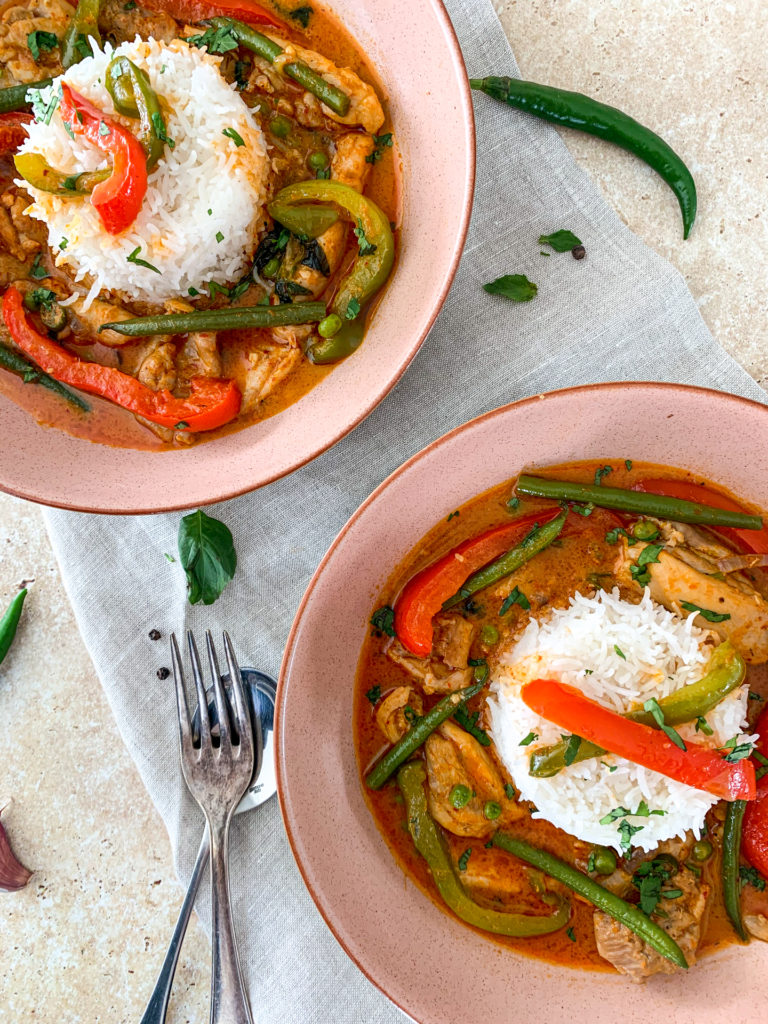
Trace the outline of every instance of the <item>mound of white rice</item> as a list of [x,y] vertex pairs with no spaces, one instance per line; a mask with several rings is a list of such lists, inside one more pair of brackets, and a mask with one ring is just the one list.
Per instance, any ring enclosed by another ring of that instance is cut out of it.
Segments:
[[[602,590],[593,599],[576,594],[567,609],[555,610],[541,621],[531,621],[513,648],[502,656],[494,674],[488,708],[492,738],[522,797],[533,802],[537,809],[533,817],[546,819],[581,840],[620,849],[619,819],[602,826],[599,820],[618,807],[636,811],[644,801],[646,809],[665,813],[627,816],[628,823],[643,828],[632,836],[632,845],[650,851],[662,840],[684,835],[688,829],[700,834],[707,811],[718,799],[611,754],[571,765],[551,778],[538,779],[529,775],[529,757],[536,749],[561,741],[562,729],[531,711],[519,696],[522,685],[535,678],[554,678],[578,688],[588,697],[617,712],[626,712],[652,698],[659,698],[701,678],[712,647],[704,645],[709,634],[693,625],[694,613],[685,620],[654,603],[647,590],[640,604],[632,604]],[[677,727],[684,741],[711,747],[720,746],[746,728],[747,685],[730,693],[706,718],[714,733],[708,737],[695,731],[694,724]],[[525,746],[520,743],[533,732],[537,738]]]
[[[75,65],[40,94],[34,109],[38,113],[59,90],[62,79],[109,116],[119,119],[103,83],[107,66],[114,55],[125,55],[146,72],[161,101],[168,135],[176,146],[166,146],[159,162],[149,176],[148,190],[138,218],[128,230],[117,236],[107,234],[89,198],[58,197],[19,182],[35,200],[26,213],[47,223],[49,243],[58,265],[71,267],[76,281],[87,281],[89,303],[103,288],[120,291],[137,300],[156,302],[186,294],[190,287],[200,290],[209,280],[221,284],[241,276],[253,251],[256,232],[263,219],[268,163],[264,138],[245,103],[219,73],[220,57],[212,56],[177,39],[168,44],[138,39],[102,51],[92,42],[95,55]],[[47,125],[38,119],[28,126],[29,137],[20,150],[42,153],[52,167],[69,174],[109,166],[104,154],[81,138],[71,139],[57,109]],[[139,247],[138,258],[156,266],[160,274],[126,259]],[[222,132],[230,127],[244,140],[242,147]],[[138,121],[122,120],[136,134]]]

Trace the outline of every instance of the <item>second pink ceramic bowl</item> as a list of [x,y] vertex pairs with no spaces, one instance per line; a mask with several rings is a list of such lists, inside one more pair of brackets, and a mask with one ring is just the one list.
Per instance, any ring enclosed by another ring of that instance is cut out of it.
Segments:
[[768,509],[768,407],[717,392],[662,384],[612,384],[578,388],[541,396],[496,410],[453,431],[424,450],[389,477],[357,511],[330,549],[307,590],[286,648],[278,695],[277,748],[279,794],[288,835],[307,886],[330,928],[355,962],[386,995],[421,1024],[493,1024],[540,1019],[552,1024],[613,1023],[721,1024],[725,1018],[751,1024],[764,1020],[768,996],[768,946],[759,942],[729,948],[704,958],[686,975],[652,979],[641,990],[617,975],[560,968],[505,950],[444,913],[403,874],[378,831],[364,800],[352,738],[353,684],[359,655],[377,593],[397,564],[434,524],[472,497],[530,467],[581,459],[637,459],[689,468]]
[[386,395],[406,369],[430,329],[450,287],[462,251],[472,205],[474,178],[474,125],[469,86],[456,36],[440,0],[386,0],[328,0],[327,6],[341,19],[372,61],[386,90],[402,163],[402,225],[397,265],[362,346],[314,389],[282,413],[236,433],[186,450],[155,453],[107,447],[41,427],[25,412],[0,395],[0,489],[34,501],[77,510],[113,513],[155,512],[201,505],[229,498],[275,480],[311,460],[352,430]]

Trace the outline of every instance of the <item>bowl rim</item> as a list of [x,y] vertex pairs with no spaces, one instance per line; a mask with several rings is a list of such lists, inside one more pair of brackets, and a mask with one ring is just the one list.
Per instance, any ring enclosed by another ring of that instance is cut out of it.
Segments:
[[570,394],[580,393],[654,389],[672,392],[684,391],[714,397],[729,404],[763,410],[768,416],[768,405],[742,396],[703,386],[651,381],[627,381],[577,385],[529,396],[492,409],[460,424],[434,440],[410,457],[386,477],[356,509],[334,539],[311,577],[295,615],[286,643],[279,673],[275,706],[274,735],[278,804],[293,857],[305,886],[324,922],[345,953],[368,980],[392,1003],[413,1021],[410,1011],[388,992],[346,942],[340,927],[331,920],[297,852],[298,844],[290,823],[286,795],[286,769],[282,739],[283,697],[304,612],[329,562],[349,531],[390,485],[437,448],[449,443],[458,435],[482,423],[507,414],[510,409],[557,399]]
[[[476,133],[472,92],[458,37],[443,0],[428,0],[435,16],[442,25],[449,56],[457,75],[459,91],[458,97],[465,134],[465,169],[461,219],[453,253],[442,285],[434,295],[432,312],[399,365],[348,423],[339,428],[332,436],[279,470],[266,473],[263,479],[255,484],[239,486],[200,500],[124,507],[95,507],[89,504],[50,499],[21,487],[8,486],[0,478],[0,492],[47,507],[69,511],[108,515],[151,515],[203,507],[240,497],[266,486],[295,472],[323,454],[358,427],[391,392],[412,363],[439,315],[455,278],[464,249],[472,212],[476,178]],[[163,457],[167,452],[146,452],[147,456]],[[290,406],[277,415],[290,412]],[[40,429],[56,429],[38,425]]]

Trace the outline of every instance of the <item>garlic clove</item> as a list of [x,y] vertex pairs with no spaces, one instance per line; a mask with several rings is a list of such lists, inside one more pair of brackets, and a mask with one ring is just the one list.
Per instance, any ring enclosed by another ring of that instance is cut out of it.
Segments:
[[15,856],[12,850],[5,829],[0,821],[0,891],[13,892],[25,887],[32,874]]

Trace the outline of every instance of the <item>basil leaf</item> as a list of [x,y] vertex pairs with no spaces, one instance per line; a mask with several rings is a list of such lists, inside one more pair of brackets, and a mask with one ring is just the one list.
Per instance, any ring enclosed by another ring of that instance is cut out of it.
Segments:
[[681,607],[689,612],[696,612],[700,615],[707,621],[713,623],[718,623],[731,619],[730,613],[718,613],[701,607],[691,602],[681,601]]
[[500,295],[513,301],[522,302],[529,301],[537,295],[537,285],[529,280],[524,274],[503,275],[490,283],[483,285],[483,289],[489,294]]
[[580,240],[573,232],[564,229],[555,232],[549,235],[543,235],[539,237],[538,242],[541,245],[548,245],[554,250],[559,253],[570,251],[575,247],[582,244]]
[[391,606],[385,605],[375,611],[370,620],[371,624],[377,632],[392,637],[396,636],[394,625],[394,611]]
[[234,575],[237,564],[237,557],[231,532],[224,523],[199,510],[182,518],[179,528],[178,546],[181,563],[186,573],[188,584],[188,601],[193,605],[201,602],[206,605],[214,604]]

